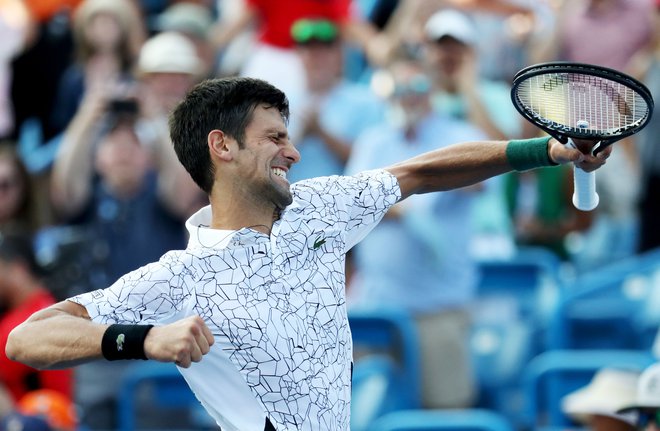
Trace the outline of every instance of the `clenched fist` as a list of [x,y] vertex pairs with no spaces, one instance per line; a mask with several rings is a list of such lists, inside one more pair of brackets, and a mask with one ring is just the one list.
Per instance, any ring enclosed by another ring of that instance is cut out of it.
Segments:
[[612,150],[612,146],[609,146],[595,156],[590,155],[595,142],[587,140],[581,140],[575,139],[573,140],[578,149],[573,148],[568,145],[564,145],[555,139],[551,139],[548,144],[548,153],[552,161],[559,164],[574,162],[576,166],[587,172],[593,171],[604,165]]
[[173,362],[177,365],[184,368],[190,367],[191,363],[201,361],[203,355],[207,354],[214,342],[214,337],[200,316],[192,316],[167,325],[153,327],[148,333],[144,343],[144,348],[147,358],[163,362]]

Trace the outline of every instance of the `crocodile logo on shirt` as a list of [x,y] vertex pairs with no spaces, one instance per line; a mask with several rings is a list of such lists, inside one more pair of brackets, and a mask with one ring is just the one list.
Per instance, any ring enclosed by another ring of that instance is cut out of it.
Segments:
[[315,241],[313,245],[313,249],[316,250],[320,248],[324,243],[325,245],[326,239],[324,238],[319,236]]

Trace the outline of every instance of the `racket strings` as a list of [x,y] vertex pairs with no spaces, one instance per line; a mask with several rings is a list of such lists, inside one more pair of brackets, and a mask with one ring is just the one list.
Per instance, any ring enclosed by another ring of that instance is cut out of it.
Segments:
[[530,77],[517,87],[517,96],[521,102],[533,116],[546,123],[554,123],[575,133],[613,134],[640,124],[649,114],[649,108],[644,98],[635,91],[623,84],[596,76],[572,73],[549,73]]

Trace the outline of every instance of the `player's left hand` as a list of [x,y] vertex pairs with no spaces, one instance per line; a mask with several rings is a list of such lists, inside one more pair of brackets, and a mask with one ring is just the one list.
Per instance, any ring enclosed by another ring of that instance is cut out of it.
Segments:
[[593,148],[597,141],[573,139],[578,149],[563,144],[555,139],[551,139],[548,144],[548,153],[551,160],[556,163],[560,164],[564,164],[572,162],[578,167],[586,172],[590,172],[599,168],[605,164],[612,151],[611,145],[601,151],[595,156],[592,155]]

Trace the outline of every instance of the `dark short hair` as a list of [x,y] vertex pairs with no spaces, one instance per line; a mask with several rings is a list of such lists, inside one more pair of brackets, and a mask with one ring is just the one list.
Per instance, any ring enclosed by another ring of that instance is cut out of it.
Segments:
[[252,78],[233,77],[205,80],[194,87],[172,112],[169,122],[171,137],[177,157],[199,187],[210,195],[214,179],[214,172],[207,144],[207,135],[214,129],[220,130],[237,141],[240,147],[244,146],[245,130],[252,119],[253,112],[257,106],[263,104],[277,109],[286,123],[288,124],[289,112],[288,100],[283,92],[265,81]]
[[39,275],[41,270],[35,258],[34,247],[31,235],[23,232],[5,231],[0,231],[0,260],[10,263],[17,262],[21,262],[27,266],[33,275]]

